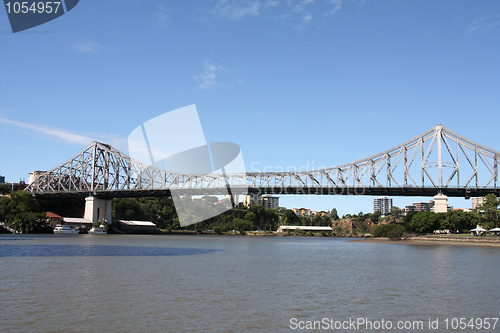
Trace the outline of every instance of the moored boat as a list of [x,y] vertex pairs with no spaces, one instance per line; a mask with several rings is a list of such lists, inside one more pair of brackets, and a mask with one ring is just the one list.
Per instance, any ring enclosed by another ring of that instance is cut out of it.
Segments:
[[59,225],[54,228],[54,234],[78,234],[79,232],[79,230],[71,226],[65,225]]
[[90,234],[98,235],[101,234],[107,234],[107,232],[105,228],[103,227],[93,227],[87,232]]

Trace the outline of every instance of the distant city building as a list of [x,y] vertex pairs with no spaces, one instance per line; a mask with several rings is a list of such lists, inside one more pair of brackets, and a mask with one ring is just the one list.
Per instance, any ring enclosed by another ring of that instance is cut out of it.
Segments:
[[307,208],[292,208],[291,210],[298,216],[304,216],[308,217],[311,216],[311,210]]
[[245,194],[243,203],[245,207],[249,207],[252,204],[259,204],[263,205],[266,209],[274,209],[279,207],[279,197],[276,197],[268,195],[262,196],[259,194],[248,194],[250,195],[246,195]]
[[236,207],[239,203],[239,195],[232,195],[234,196],[229,195],[225,195],[223,198],[223,200],[225,200],[229,202],[233,201]]
[[275,209],[279,207],[279,197],[275,197],[268,195],[266,195],[261,198],[262,205],[267,209]]
[[374,199],[374,212],[379,212],[383,215],[389,214],[390,213],[392,209],[393,203],[391,198],[381,197],[380,198]]
[[46,216],[47,220],[52,227],[54,228],[58,225],[60,225],[63,219],[63,217],[51,212],[46,212]]
[[431,202],[424,202],[414,203],[411,205],[415,206],[417,212],[426,211],[431,211],[431,209],[434,205],[434,201],[429,201]]
[[261,200],[261,198],[260,194],[249,194],[244,196],[244,200],[243,203],[245,207],[249,207],[252,204],[260,204]]
[[34,183],[32,182],[39,176],[44,173],[46,172],[44,171],[34,171],[29,173],[29,177],[28,184]]
[[4,184],[5,182],[5,176],[0,176],[0,184]]
[[322,217],[325,216],[329,216],[330,214],[330,212],[324,211],[312,211],[312,215],[314,216],[317,215],[321,215]]
[[27,185],[22,178],[19,183],[13,183],[5,182],[4,184],[10,187],[12,192],[24,190],[27,186]]
[[481,206],[485,203],[485,197],[473,197],[472,200],[472,204],[473,204],[472,208],[475,209],[476,209]]
[[414,203],[411,205],[405,207],[401,210],[403,216],[407,216],[409,213],[427,211],[439,213],[444,213],[448,211],[453,211],[453,206],[447,205],[446,196],[436,196],[440,203],[440,207],[436,212],[435,205],[435,201],[432,200],[427,203],[423,202],[418,203]]
[[417,207],[414,205],[409,205],[411,206],[407,206],[401,209],[401,212],[403,216],[407,216],[409,214],[413,212],[417,212]]

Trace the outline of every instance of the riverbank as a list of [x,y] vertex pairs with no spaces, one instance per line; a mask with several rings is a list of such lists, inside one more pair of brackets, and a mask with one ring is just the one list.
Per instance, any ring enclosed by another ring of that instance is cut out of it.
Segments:
[[422,245],[443,245],[466,246],[498,247],[500,247],[500,239],[491,237],[487,237],[483,238],[479,237],[464,237],[442,236],[434,236],[431,235],[427,236],[411,236],[401,240],[391,240],[387,238],[367,238],[360,240],[356,240],[356,242],[370,243],[393,244]]

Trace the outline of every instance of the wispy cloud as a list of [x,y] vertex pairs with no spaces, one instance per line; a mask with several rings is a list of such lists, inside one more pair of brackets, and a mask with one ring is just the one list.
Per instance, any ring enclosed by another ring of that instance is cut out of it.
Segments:
[[[277,20],[281,22],[287,22],[295,27],[301,28],[313,21],[313,18],[331,16],[337,13],[342,8],[343,0],[275,0],[247,1],[225,0],[218,0],[209,12],[216,17],[231,21],[235,21],[248,18],[261,19]],[[364,0],[360,0],[361,5]]]
[[333,15],[335,14],[341,9],[342,5],[342,0],[330,0],[330,3],[332,6],[331,10],[329,12],[328,11],[326,15]]
[[88,40],[79,41],[71,44],[70,47],[75,51],[82,54],[94,54],[98,53],[100,46],[100,44],[92,40],[86,39]]
[[303,23],[306,23],[312,20],[313,17],[312,16],[308,11],[303,18]]
[[99,141],[104,142],[121,149],[126,146],[126,139],[120,137],[115,135],[103,134],[80,134],[64,129],[53,127],[40,125],[0,118],[0,124],[27,130],[36,135],[47,139],[72,145],[87,145],[94,141]]
[[494,17],[485,17],[487,16],[480,17],[474,20],[469,26],[467,30],[468,33],[476,31],[487,31],[492,29],[496,27],[496,26],[500,26],[500,15],[498,15]]
[[208,89],[216,87],[222,85],[217,81],[219,74],[223,73],[227,70],[217,63],[210,60],[206,60],[203,65],[203,69],[202,73],[194,77],[196,81],[201,83],[197,87],[201,89]]
[[28,123],[16,121],[0,118],[0,123],[10,126],[29,130],[42,135],[51,139],[55,139],[59,141],[66,142],[72,144],[76,144],[80,145],[84,144],[88,144],[94,140],[94,139],[84,135],[73,133],[69,131],[62,129],[51,127],[36,125]]
[[259,16],[261,12],[261,7],[262,5],[260,1],[239,1],[223,0],[219,0],[216,4],[212,11],[213,14],[219,17],[224,18],[230,20],[239,20],[246,17],[250,17]]
[[170,20],[170,12],[168,8],[166,6],[162,5],[158,5],[157,8],[158,10],[156,16],[156,21],[159,26],[165,29]]

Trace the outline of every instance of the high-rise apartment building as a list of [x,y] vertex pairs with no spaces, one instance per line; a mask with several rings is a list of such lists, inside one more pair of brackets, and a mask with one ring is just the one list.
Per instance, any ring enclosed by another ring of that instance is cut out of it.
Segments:
[[381,197],[380,198],[374,199],[374,212],[381,212],[382,216],[390,213],[392,209],[392,198]]
[[473,197],[472,199],[473,209],[476,209],[481,206],[485,203],[485,197]]

